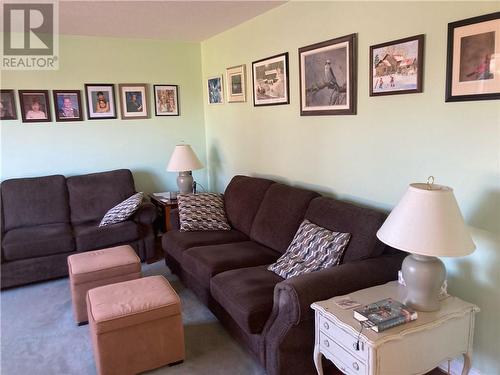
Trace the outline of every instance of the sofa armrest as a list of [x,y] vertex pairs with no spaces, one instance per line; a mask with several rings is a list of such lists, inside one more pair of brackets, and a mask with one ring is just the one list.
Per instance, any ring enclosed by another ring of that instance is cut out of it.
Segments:
[[145,201],[138,209],[133,216],[133,220],[142,224],[149,225],[153,224],[155,220],[157,215],[156,208],[152,203],[146,202]]
[[179,230],[180,228],[180,224],[179,211],[177,207],[176,209],[172,209],[170,212],[170,218],[172,230]]

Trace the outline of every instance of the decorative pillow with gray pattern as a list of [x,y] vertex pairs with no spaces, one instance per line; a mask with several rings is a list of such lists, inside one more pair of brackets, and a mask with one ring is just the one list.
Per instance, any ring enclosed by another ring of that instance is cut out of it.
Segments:
[[312,272],[338,265],[351,237],[350,233],[333,232],[317,225],[305,219],[301,224],[286,252],[273,264],[271,264],[267,269],[286,279],[306,273]]
[[209,193],[200,193],[196,194],[178,194],[178,204],[180,224],[180,231],[204,231],[227,230],[231,230],[226,217],[223,199],[221,194]]
[[110,209],[104,216],[99,225],[99,227],[103,227],[109,225],[125,221],[138,209],[141,204],[143,200],[143,194],[144,193],[140,192],[133,195],[117,205]]

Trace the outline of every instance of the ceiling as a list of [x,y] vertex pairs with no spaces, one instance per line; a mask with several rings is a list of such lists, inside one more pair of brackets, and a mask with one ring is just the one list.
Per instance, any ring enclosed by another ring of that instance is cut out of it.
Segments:
[[233,27],[286,2],[284,1],[141,1],[76,1],[66,0],[59,2],[59,33],[65,35],[104,36],[115,37],[158,39],[172,41],[199,42]]

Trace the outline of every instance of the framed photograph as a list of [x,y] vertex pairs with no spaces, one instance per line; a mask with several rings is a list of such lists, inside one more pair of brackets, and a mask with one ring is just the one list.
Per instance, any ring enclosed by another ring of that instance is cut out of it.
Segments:
[[122,119],[145,119],[149,118],[148,94],[147,85],[145,84],[119,84],[121,115]]
[[231,103],[232,102],[246,102],[246,65],[241,65],[233,67],[227,68],[226,73],[227,95],[227,101]]
[[178,86],[177,85],[154,85],[155,111],[155,116],[179,116]]
[[256,61],[252,63],[253,102],[255,106],[278,105],[289,104],[289,82],[288,59],[288,52]]
[[50,122],[51,120],[49,97],[49,90],[18,90],[21,110],[22,121],[26,123],[37,122]]
[[445,102],[500,99],[500,61],[498,61],[500,54],[500,12],[494,13],[454,22],[448,24],[448,39]]
[[321,115],[356,115],[357,86],[356,81],[357,53],[357,34],[352,34],[299,48],[300,94],[300,116]]
[[223,83],[222,76],[216,76],[212,77],[209,77],[207,81],[208,97],[208,104],[223,104],[224,100],[223,95]]
[[0,120],[13,120],[17,119],[17,113],[16,109],[15,100],[14,90],[8,89],[0,89]]
[[370,77],[369,96],[375,96],[414,93],[422,93],[423,69],[424,34],[414,36],[393,41],[379,44],[370,47]]
[[101,119],[116,119],[117,117],[115,97],[114,84],[85,84],[85,91],[87,104],[88,116],[88,120]]
[[53,90],[53,97],[56,121],[60,122],[71,121],[82,121],[83,117],[81,103],[80,90]]

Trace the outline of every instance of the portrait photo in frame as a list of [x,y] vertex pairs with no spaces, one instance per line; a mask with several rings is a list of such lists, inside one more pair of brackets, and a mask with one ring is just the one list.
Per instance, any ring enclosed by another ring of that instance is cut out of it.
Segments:
[[21,112],[22,122],[26,123],[43,122],[51,122],[49,90],[18,90]]
[[13,120],[17,119],[17,112],[16,107],[14,90],[10,89],[0,89],[0,120]]
[[356,79],[357,59],[357,37],[355,33],[304,47],[298,49],[299,56],[300,110],[301,116],[327,115],[356,115],[357,89]]
[[445,102],[500,99],[500,63],[499,59],[500,53],[500,12],[489,14],[454,22],[448,24],[448,39]]
[[121,119],[145,119],[149,118],[148,90],[146,84],[119,84]]
[[114,84],[85,84],[85,91],[87,104],[88,118],[89,120],[100,119],[116,119],[117,117],[115,97]]
[[83,121],[83,114],[81,104],[81,97],[80,90],[53,90],[53,100],[54,104],[55,116],[57,122],[76,121]]
[[178,89],[178,85],[166,85],[154,84],[155,114],[157,116],[179,116],[180,112],[179,112]]
[[227,100],[229,103],[240,102],[246,102],[246,65],[241,65],[228,68],[227,67],[226,74],[227,96]]
[[252,62],[252,74],[253,100],[254,106],[284,105],[290,103],[289,92],[289,79],[288,56],[288,52],[286,52],[259,60]]

